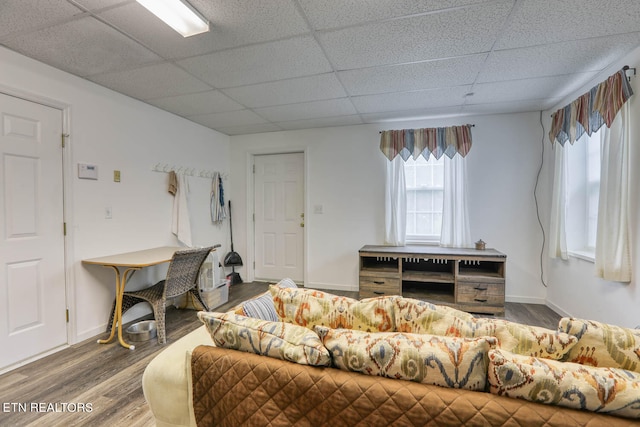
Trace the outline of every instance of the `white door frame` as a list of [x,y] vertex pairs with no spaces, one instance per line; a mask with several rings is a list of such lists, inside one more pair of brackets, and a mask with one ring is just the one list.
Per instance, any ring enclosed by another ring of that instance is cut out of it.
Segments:
[[71,105],[61,101],[27,91],[0,84],[0,93],[1,93],[62,111],[62,130],[65,143],[62,150],[63,192],[63,221],[67,224],[64,239],[64,260],[66,307],[69,312],[69,320],[66,325],[67,344],[63,346],[13,365],[4,370],[6,372],[63,349],[76,342],[77,320],[75,306],[75,297],[73,277],[73,240],[73,214],[72,207],[73,193],[72,188],[73,176],[70,128],[70,119]]
[[[292,146],[284,148],[274,148],[249,150],[246,154],[246,204],[247,252],[246,257],[247,261],[246,266],[246,281],[250,282],[255,280],[255,275],[254,262],[255,234],[253,218],[254,210],[254,194],[255,190],[253,173],[253,169],[255,161],[255,156],[264,155],[302,153],[303,157],[304,178],[303,199],[304,213],[308,212],[308,193],[307,189],[308,183],[308,159],[306,147],[302,146],[298,147]],[[308,283],[307,277],[308,271],[308,229],[310,216],[305,213],[303,235],[304,241],[303,246],[304,250],[303,259],[303,285]]]

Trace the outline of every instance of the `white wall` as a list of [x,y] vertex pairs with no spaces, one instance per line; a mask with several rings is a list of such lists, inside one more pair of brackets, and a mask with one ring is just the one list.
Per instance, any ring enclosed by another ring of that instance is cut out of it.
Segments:
[[[544,303],[546,292],[540,281],[539,255],[542,239],[535,213],[533,191],[540,158],[542,132],[537,113],[469,117],[303,130],[231,137],[231,159],[235,249],[250,262],[253,258],[251,230],[251,175],[249,171],[252,155],[270,152],[305,151],[306,155],[306,287],[358,290],[358,251],[364,244],[382,244],[384,232],[384,194],[385,158],[379,150],[379,131],[385,129],[428,127],[473,123],[473,146],[468,157],[471,227],[473,241],[481,238],[493,247],[507,254],[507,298],[512,301]],[[314,205],[323,205],[323,214],[313,214]],[[246,266],[242,274],[245,279],[252,277]]]
[[[69,268],[68,285],[71,319],[71,343],[90,337],[104,331],[115,292],[113,271],[96,266],[83,266],[82,259],[157,246],[178,244],[170,229],[172,198],[167,191],[167,174],[151,171],[153,165],[160,163],[228,173],[229,137],[199,125],[4,49],[0,48],[0,91],[46,102],[66,109],[67,124],[66,131],[70,134],[69,143],[65,150],[66,180],[67,264]],[[210,179],[193,177],[191,181],[190,208],[194,246],[201,246],[222,243],[221,254],[227,249],[228,228],[212,225],[209,214]],[[166,273],[166,266],[142,270],[134,275],[131,286],[153,283]],[[99,181],[79,180],[75,171],[78,162],[95,163],[99,168]],[[121,170],[121,183],[113,182],[113,170]],[[105,219],[105,207],[112,207],[113,219]],[[135,318],[135,313],[124,320]]]
[[[640,293],[638,277],[640,262],[640,255],[637,250],[640,239],[640,208],[638,194],[638,187],[640,183],[640,171],[637,166],[640,162],[640,125],[637,119],[640,114],[640,75],[631,79],[631,85],[636,94],[629,100],[631,114],[630,127],[631,134],[630,165],[631,183],[630,190],[631,194],[629,215],[631,229],[633,278],[630,283],[609,282],[595,277],[595,268],[592,262],[571,257],[568,261],[550,259],[545,255],[545,262],[547,266],[548,290],[547,297],[549,305],[562,314],[616,324],[628,327],[640,326]],[[640,47],[614,64],[587,84],[568,97],[544,115],[547,132],[550,125],[550,114],[558,108],[563,107],[624,66],[640,67]],[[545,184],[544,188],[545,220],[548,229],[548,214],[551,198],[553,175],[553,153],[547,136],[545,142],[548,148],[545,159]]]

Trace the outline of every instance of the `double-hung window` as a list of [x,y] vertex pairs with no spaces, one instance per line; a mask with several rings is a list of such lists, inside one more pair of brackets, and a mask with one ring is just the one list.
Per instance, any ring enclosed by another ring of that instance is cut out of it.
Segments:
[[437,161],[432,155],[428,161],[423,156],[419,156],[417,160],[410,158],[404,163],[405,175],[407,208],[406,235],[408,241],[429,243],[439,242],[441,234],[443,206],[444,180],[444,155]]
[[567,217],[567,248],[570,253],[575,256],[593,259],[595,252],[597,230],[600,178],[601,150],[601,130],[589,136],[586,134],[572,145],[566,144],[564,148],[567,156]]

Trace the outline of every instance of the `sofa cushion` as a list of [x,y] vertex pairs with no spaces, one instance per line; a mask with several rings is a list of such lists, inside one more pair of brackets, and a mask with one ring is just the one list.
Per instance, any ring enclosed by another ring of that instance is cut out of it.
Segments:
[[396,329],[403,332],[472,338],[486,336],[496,337],[498,341],[498,347],[515,353],[532,356],[555,359],[562,359],[566,354],[577,342],[577,338],[569,334],[551,330],[545,328],[521,324],[501,319],[485,318],[475,318],[467,313],[447,307],[437,306],[432,304],[412,301],[404,298],[396,301]]
[[298,288],[294,289],[271,286],[270,290],[279,319],[283,321],[311,328],[317,325],[333,328],[341,328],[368,331],[392,331],[394,327],[394,297],[381,297],[359,300],[315,290]]
[[488,363],[487,352],[496,342],[495,338],[488,337],[468,339],[464,338],[411,334],[395,332],[366,332],[343,329],[332,329],[316,325],[316,331],[331,354],[333,365],[339,369],[380,376],[448,387],[484,391],[486,384],[486,374]]
[[[279,321],[273,302],[273,298],[270,292],[266,290],[266,292],[248,300],[243,303],[235,313],[238,314],[254,318],[271,321]],[[284,278],[274,286],[286,288],[297,288],[297,286],[293,280],[289,278]]]
[[565,317],[560,320],[558,330],[574,335],[578,338],[578,342],[569,352],[564,360],[592,366],[620,368],[640,373],[640,330],[627,328],[609,324],[601,323],[596,321]]
[[504,350],[489,350],[488,379],[491,393],[504,396],[519,398],[535,402],[598,412],[629,418],[640,418],[640,374],[626,370],[611,368],[598,368],[574,363],[557,361],[513,354]]
[[233,313],[217,313],[200,311],[197,316],[205,324],[216,346],[244,351],[298,363],[319,366],[330,366],[330,357],[316,333],[306,328],[281,322],[273,322],[241,316]]

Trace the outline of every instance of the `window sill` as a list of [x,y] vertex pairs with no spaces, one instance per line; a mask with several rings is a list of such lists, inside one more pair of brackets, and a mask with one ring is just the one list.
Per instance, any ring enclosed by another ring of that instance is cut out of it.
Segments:
[[585,251],[568,251],[568,255],[574,258],[580,259],[588,262],[595,263],[595,255],[593,252]]

